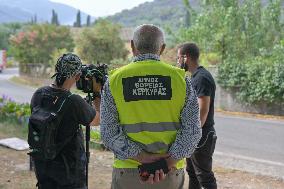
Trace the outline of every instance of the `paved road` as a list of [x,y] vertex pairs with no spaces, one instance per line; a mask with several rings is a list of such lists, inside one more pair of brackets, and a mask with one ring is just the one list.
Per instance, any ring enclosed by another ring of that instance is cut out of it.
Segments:
[[261,174],[274,176],[284,178],[284,136],[283,138],[284,130],[284,121],[276,121],[241,117],[225,116],[217,113],[215,120],[216,120],[216,127],[218,139],[216,148],[215,159],[216,164],[232,168],[244,170]]
[[[216,149],[214,156],[215,165],[217,165],[262,174],[275,176],[284,179],[284,121],[271,121],[269,120],[229,116],[220,114],[216,114],[216,128],[218,137]],[[22,102],[29,102],[34,89],[11,83],[6,79],[13,75],[17,75],[17,70],[13,70],[7,70],[6,75],[0,75],[0,95],[4,93],[8,95],[17,101]]]
[[8,79],[14,76],[18,76],[19,75],[18,72],[19,72],[18,68],[9,68],[11,69],[6,69],[2,71],[4,72],[0,73],[0,78],[1,80],[6,79]]
[[16,84],[8,80],[9,79],[14,76],[19,76],[17,67],[12,69],[6,69],[1,73],[0,74],[0,96],[4,95],[7,96],[13,100],[19,102],[30,102],[33,92],[35,89],[32,88],[27,86],[23,86],[18,84]]

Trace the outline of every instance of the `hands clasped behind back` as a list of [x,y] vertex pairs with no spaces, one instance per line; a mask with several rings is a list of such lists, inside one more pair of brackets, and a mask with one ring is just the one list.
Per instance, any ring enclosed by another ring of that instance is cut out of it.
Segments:
[[[177,161],[172,158],[171,158],[169,154],[153,154],[145,152],[141,152],[138,156],[134,157],[133,159],[141,163],[141,164],[152,163],[157,161],[161,159],[165,159],[167,163],[168,168],[170,171],[176,170],[175,166]],[[156,170],[155,174],[150,174],[150,175],[147,180],[142,180],[141,178],[141,183],[150,184],[158,183],[166,178],[166,175],[162,169],[158,170]]]

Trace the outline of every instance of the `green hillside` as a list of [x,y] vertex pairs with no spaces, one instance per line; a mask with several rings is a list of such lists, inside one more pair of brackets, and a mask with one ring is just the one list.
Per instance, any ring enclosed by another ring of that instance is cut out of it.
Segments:
[[[125,10],[112,16],[108,17],[112,22],[118,23],[126,27],[133,27],[142,24],[146,23],[150,23],[158,25],[175,27],[179,27],[185,23],[185,18],[186,12],[183,4],[183,0],[155,0],[152,2],[147,2],[140,5],[130,10]],[[198,7],[198,0],[190,0],[192,7]]]
[[[150,23],[161,26],[166,27],[164,26],[169,26],[173,29],[179,28],[185,25],[186,21],[185,22],[186,16],[186,10],[182,0],[156,0],[144,3],[134,8],[129,10],[125,10],[112,16],[106,17],[113,22],[120,24],[125,27],[134,27],[141,24]],[[198,12],[200,9],[200,4],[204,0],[190,0],[190,4],[193,9]],[[268,4],[269,0],[261,0],[264,7]],[[240,4],[244,2],[244,0],[239,0]],[[281,6],[284,7],[284,0]]]

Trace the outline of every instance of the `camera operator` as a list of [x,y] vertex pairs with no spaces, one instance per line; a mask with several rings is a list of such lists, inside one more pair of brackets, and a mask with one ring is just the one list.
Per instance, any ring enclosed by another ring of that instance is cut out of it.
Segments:
[[[53,84],[38,89],[34,94],[31,101],[31,112],[35,111],[39,107],[46,107],[55,106],[56,102],[61,100],[63,98],[67,98],[66,103],[61,106],[66,106],[63,112],[63,116],[57,131],[56,138],[56,142],[65,144],[53,160],[47,161],[37,159],[33,157],[35,165],[35,171],[38,182],[37,185],[39,189],[84,189],[86,188],[86,158],[83,133],[80,125],[88,126],[89,125],[99,125],[100,109],[100,99],[96,98],[93,102],[93,107],[86,102],[81,96],[73,94],[70,91],[71,87],[80,79],[82,64],[81,60],[77,55],[70,53],[64,54],[58,59],[55,69],[56,73],[54,74],[55,80]],[[98,93],[101,89],[101,85],[93,78],[93,92]],[[48,96],[48,95],[56,97],[53,103],[44,100],[44,96]]]

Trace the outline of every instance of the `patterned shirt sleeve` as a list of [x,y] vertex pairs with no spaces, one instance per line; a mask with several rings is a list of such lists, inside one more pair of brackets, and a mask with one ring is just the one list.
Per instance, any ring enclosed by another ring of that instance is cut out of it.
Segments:
[[117,158],[122,160],[127,159],[131,157],[137,156],[141,151],[142,153],[142,148],[136,143],[130,140],[127,136],[122,130],[121,126],[119,124],[118,111],[117,111],[113,96],[112,95],[109,86],[109,81],[107,81],[104,87],[101,100],[101,118],[100,127],[101,137],[104,144],[110,149],[111,149],[116,157]]
[[202,133],[202,131],[200,125],[199,109],[197,97],[195,91],[194,91],[189,78],[187,76],[186,79],[186,96],[185,105],[181,113],[181,128],[177,133],[175,142],[172,145],[169,150],[169,153],[173,159],[180,159],[188,157],[190,157],[193,152],[195,149],[201,137]]

